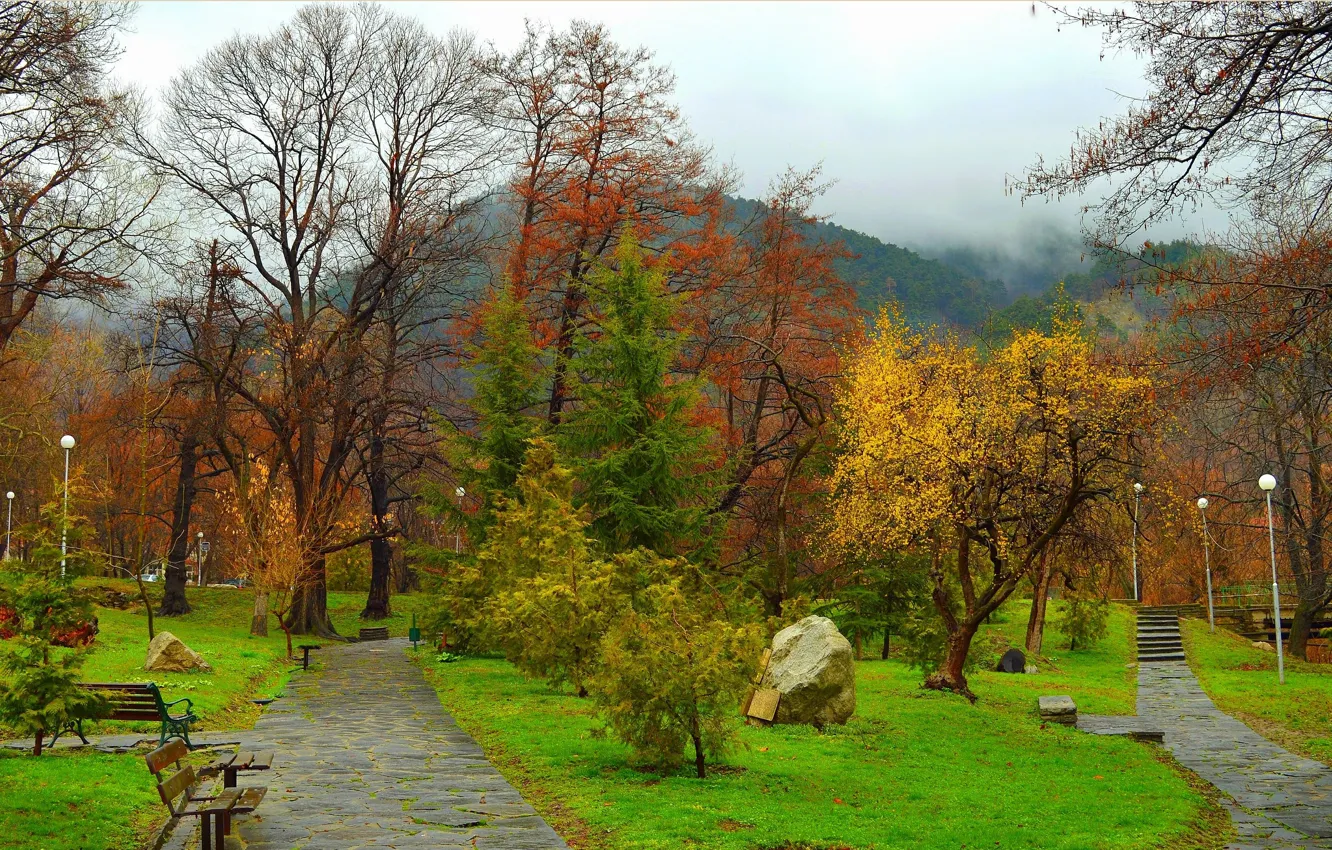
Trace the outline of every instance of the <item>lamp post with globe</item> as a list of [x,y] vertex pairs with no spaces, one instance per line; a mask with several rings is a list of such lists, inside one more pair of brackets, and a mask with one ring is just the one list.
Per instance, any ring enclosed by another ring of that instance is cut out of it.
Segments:
[[1134,504],[1133,523],[1131,547],[1132,551],[1133,586],[1133,598],[1136,603],[1139,599],[1138,574],[1136,552],[1136,540],[1138,533],[1139,499],[1145,487],[1136,481],[1133,485],[1134,495]]
[[1272,514],[1271,494],[1277,483],[1275,477],[1270,474],[1263,474],[1259,480],[1259,488],[1265,492],[1269,533],[1269,543],[1273,583],[1274,631],[1278,663],[1279,683],[1284,684],[1284,668],[1281,613],[1280,609],[1279,588],[1275,552],[1275,544]]
[[14,491],[6,491],[7,507],[7,516],[5,546],[4,560],[9,560],[11,556],[12,518],[12,506],[15,495]]
[[1212,633],[1215,631],[1212,588],[1209,553],[1207,525],[1205,511],[1209,503],[1205,497],[1200,497],[1197,501],[1202,520],[1202,540],[1204,552],[1206,584],[1208,599],[1209,628]]
[[63,513],[61,541],[61,577],[65,578],[66,568],[69,485],[70,452],[76,446],[76,440],[72,435],[66,434],[60,439],[60,445],[65,451],[65,460],[63,506]]
[[459,514],[460,518],[455,533],[455,553],[460,553],[461,549],[460,545],[461,535],[461,518],[462,502],[466,494],[464,488],[460,486],[456,488],[455,493],[458,499]]

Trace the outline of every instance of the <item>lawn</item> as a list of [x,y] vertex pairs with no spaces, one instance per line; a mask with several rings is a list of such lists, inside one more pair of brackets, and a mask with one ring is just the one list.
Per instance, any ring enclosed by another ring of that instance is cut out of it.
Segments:
[[1181,627],[1187,658],[1202,687],[1220,709],[1242,720],[1259,733],[1290,750],[1332,765],[1332,665],[1312,664],[1285,656],[1285,685],[1278,684],[1276,653],[1254,648],[1249,640],[1221,628],[1211,635],[1205,620],[1183,620]]
[[[213,665],[213,672],[181,674],[143,671],[147,642],[147,618],[140,604],[125,610],[97,608],[100,631],[83,671],[87,681],[156,681],[168,700],[189,696],[200,719],[192,730],[250,729],[261,710],[249,700],[278,694],[293,666],[285,657],[285,637],[274,627],[266,639],[248,635],[253,600],[250,591],[190,587],[187,595],[194,612],[182,617],[154,618],[157,631],[171,631]],[[146,834],[167,819],[140,754],[111,755],[55,750],[37,758],[9,751],[0,751],[0,843],[7,850],[125,850],[141,845]],[[365,593],[329,593],[330,614],[340,634],[356,634]],[[385,622],[392,634],[404,636],[418,596],[394,596],[394,616]],[[157,725],[103,722],[84,726],[92,733],[133,729],[156,732]],[[138,593],[133,582],[97,580],[93,584]],[[0,727],[0,738],[14,737]],[[149,587],[154,602],[159,588]]]
[[[741,744],[706,781],[682,773],[664,776],[634,768],[626,747],[599,732],[601,725],[588,702],[525,679],[503,660],[483,657],[442,664],[423,651],[423,663],[445,706],[571,845],[588,850],[630,848],[890,848],[1122,848],[1222,846],[1230,825],[1224,815],[1152,746],[1041,724],[1033,712],[1036,694],[1067,693],[1090,711],[1133,711],[1128,612],[1116,609],[1110,637],[1094,651],[1055,651],[1036,677],[977,672],[970,678],[980,703],[920,689],[920,673],[895,660],[858,663],[858,712],[848,725],[820,732],[804,727],[744,728]],[[1017,607],[990,627],[981,653],[990,653],[1025,628],[1025,611]],[[1052,629],[1046,648],[1066,645]]]

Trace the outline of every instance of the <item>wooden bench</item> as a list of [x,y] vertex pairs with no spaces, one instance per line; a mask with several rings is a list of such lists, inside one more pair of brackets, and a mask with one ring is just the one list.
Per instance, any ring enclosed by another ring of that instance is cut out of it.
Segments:
[[[107,698],[110,704],[110,712],[97,719],[126,720],[144,720],[161,722],[159,745],[164,744],[170,738],[181,738],[189,748],[194,747],[188,738],[189,724],[199,718],[192,712],[192,701],[186,698],[166,703],[155,683],[79,683],[81,688],[97,692]],[[60,735],[70,732],[76,733],[84,744],[90,743],[84,735],[81,718],[67,723],[56,732],[51,741],[52,746]],[[172,713],[172,709],[182,703],[186,705],[183,713]]]
[[[159,795],[173,818],[201,817],[200,833],[203,850],[225,850],[225,835],[231,833],[231,816],[253,812],[267,793],[267,787],[244,788],[225,787],[216,795],[199,794],[197,784],[199,778],[192,766],[181,763],[190,749],[180,740],[174,740],[144,756],[147,765],[158,784]],[[176,769],[174,774],[164,779],[165,772],[172,766]],[[270,763],[272,754],[267,754]]]

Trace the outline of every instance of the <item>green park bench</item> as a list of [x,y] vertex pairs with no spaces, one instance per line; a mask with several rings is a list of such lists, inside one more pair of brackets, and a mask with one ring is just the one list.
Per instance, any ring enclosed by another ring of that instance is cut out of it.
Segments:
[[[164,744],[170,738],[182,738],[187,747],[194,748],[189,739],[189,724],[199,718],[192,712],[192,701],[187,698],[165,702],[157,685],[150,683],[80,683],[78,687],[99,693],[107,699],[110,705],[110,712],[95,718],[128,721],[155,721],[160,723],[159,745]],[[68,722],[60,728],[52,738],[51,745],[63,734],[74,732],[84,744],[89,743],[83,732],[83,717]],[[183,712],[173,713],[173,707],[185,703]]]

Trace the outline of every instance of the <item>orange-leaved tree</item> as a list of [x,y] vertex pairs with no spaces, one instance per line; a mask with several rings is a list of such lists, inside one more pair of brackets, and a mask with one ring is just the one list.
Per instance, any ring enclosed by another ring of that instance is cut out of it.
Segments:
[[1050,335],[1029,330],[987,356],[951,337],[911,331],[898,314],[885,310],[873,338],[849,359],[847,379],[838,399],[843,428],[843,448],[834,465],[830,538],[852,552],[878,547],[921,548],[931,555],[932,598],[949,636],[946,655],[939,669],[927,678],[926,687],[951,690],[974,700],[963,671],[972,640],[984,619],[1002,605],[1061,535],[1069,534],[1097,500],[1108,499],[1130,486],[1139,452],[1139,437],[1152,422],[1152,381],[1127,366],[1099,357],[1078,325],[1061,320]]

